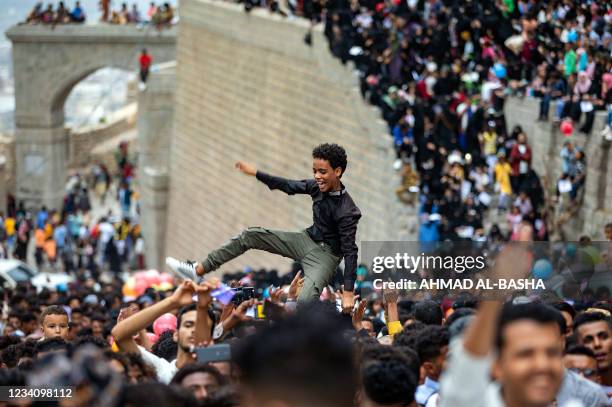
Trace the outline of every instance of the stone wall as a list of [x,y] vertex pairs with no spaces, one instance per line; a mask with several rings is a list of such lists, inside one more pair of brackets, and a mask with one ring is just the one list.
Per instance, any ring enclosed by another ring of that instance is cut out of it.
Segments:
[[[178,37],[175,125],[171,149],[169,211],[167,242],[167,254],[175,257],[201,259],[211,250],[249,226],[259,225],[275,229],[297,231],[312,224],[311,201],[308,196],[287,196],[235,171],[233,167],[236,160],[245,160],[270,173],[300,179],[311,177],[311,149],[321,142],[337,142],[346,148],[349,159],[348,171],[343,181],[363,213],[357,240],[387,240],[397,238],[400,227],[396,215],[399,211],[394,192],[399,179],[391,167],[394,158],[391,140],[377,110],[363,102],[357,88],[358,81],[351,70],[332,57],[321,31],[314,31],[312,48],[302,42],[309,23],[301,20],[289,21],[264,10],[255,10],[246,15],[240,5],[204,0],[186,0],[181,3],[181,24]],[[225,265],[224,270],[233,270],[248,265],[254,267],[278,267],[283,272],[289,263],[279,257],[260,252],[250,252]]]
[[167,230],[168,176],[169,149],[172,138],[176,79],[176,62],[169,62],[158,66],[156,70],[150,74],[145,91],[139,93],[138,98],[139,107],[138,124],[139,164],[139,185],[141,193],[141,217],[142,231],[145,244],[145,255],[148,268],[162,269],[163,265]]
[[[505,106],[505,113],[509,131],[517,124],[521,126],[526,133],[533,152],[533,167],[544,181],[548,180],[552,191],[561,173],[562,164],[560,156],[560,152],[565,140],[569,140],[585,151],[587,160],[587,180],[584,193],[584,200],[578,214],[563,228],[568,239],[578,239],[583,233],[595,239],[603,239],[603,224],[612,221],[612,165],[607,164],[612,160],[609,144],[603,142],[600,133],[605,123],[605,115],[602,111],[597,113],[592,133],[588,136],[578,132],[579,126],[575,126],[576,131],[569,137],[564,136],[559,129],[559,125],[551,122],[536,122],[539,110],[539,100],[527,98],[523,99],[510,99]],[[551,118],[555,110],[551,105]]]
[[14,194],[15,188],[15,171],[16,167],[15,158],[15,145],[14,138],[0,133],[0,156],[3,156],[5,161],[3,168],[2,174],[0,177],[0,181],[3,185],[4,194]]
[[136,127],[137,110],[137,103],[132,103],[115,112],[110,115],[105,123],[81,127],[77,129],[68,131],[68,152],[67,156],[68,162],[68,167],[78,167],[88,165],[92,159],[92,152],[95,146],[108,141],[123,133]]

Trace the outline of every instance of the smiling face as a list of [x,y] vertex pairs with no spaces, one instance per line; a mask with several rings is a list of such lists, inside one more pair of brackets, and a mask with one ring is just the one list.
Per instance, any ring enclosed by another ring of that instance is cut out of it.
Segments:
[[315,180],[321,192],[328,192],[340,190],[340,178],[342,174],[342,169],[339,167],[333,169],[328,160],[317,158],[313,158],[313,172]]
[[543,324],[528,320],[518,320],[507,325],[503,330],[504,344],[500,350],[499,356],[494,365],[494,374],[496,378],[502,385],[504,398],[510,398],[520,405],[531,406],[547,406],[553,400],[560,386],[563,372],[562,355],[562,343],[558,325],[554,323]]

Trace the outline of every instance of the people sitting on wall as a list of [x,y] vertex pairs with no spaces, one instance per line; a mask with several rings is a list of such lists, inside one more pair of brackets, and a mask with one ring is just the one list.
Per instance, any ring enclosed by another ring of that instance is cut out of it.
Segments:
[[43,3],[41,2],[37,3],[29,14],[26,20],[26,23],[31,24],[51,24],[55,25],[73,23],[85,23],[86,17],[79,1],[75,2],[75,6],[71,11],[66,7],[65,2],[61,1],[57,4],[57,8],[54,10],[53,4],[48,4],[46,9],[43,9]]
[[86,18],[84,11],[81,6],[80,1],[77,1],[74,8],[73,9],[70,14],[71,21],[77,23],[81,23],[85,22]]

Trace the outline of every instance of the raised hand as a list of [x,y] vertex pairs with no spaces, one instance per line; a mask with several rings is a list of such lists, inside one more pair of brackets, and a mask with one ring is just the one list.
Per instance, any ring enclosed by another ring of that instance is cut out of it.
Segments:
[[362,322],[365,312],[367,303],[366,300],[361,300],[357,308],[353,313],[352,317],[352,321],[354,328],[358,331],[362,329]]
[[183,281],[170,297],[171,301],[176,307],[180,307],[188,305],[193,303],[193,296],[196,291],[196,286],[193,281],[187,280],[188,281]]
[[346,314],[351,314],[353,310],[355,303],[360,296],[355,296],[354,291],[346,291],[342,288],[341,293],[336,294],[341,300],[342,312]]
[[302,277],[302,272],[298,271],[293,279],[289,288],[288,299],[292,300],[296,300],[298,296],[300,291],[304,284],[304,277]]
[[139,311],[139,307],[135,304],[131,304],[131,305],[127,307],[121,308],[119,314],[117,318],[117,323],[118,323],[128,318],[133,315]]
[[280,304],[281,302],[281,297],[283,293],[283,289],[281,287],[275,288],[272,285],[269,290],[270,297],[270,301],[276,304]]
[[383,292],[383,300],[385,304],[396,303],[398,302],[400,294],[399,290],[395,289],[384,289]]
[[208,307],[212,301],[211,293],[217,286],[212,282],[206,281],[194,287],[198,297],[197,306],[199,308],[208,308]]
[[256,175],[257,171],[256,167],[243,161],[239,161],[235,163],[235,168],[247,175],[254,176]]

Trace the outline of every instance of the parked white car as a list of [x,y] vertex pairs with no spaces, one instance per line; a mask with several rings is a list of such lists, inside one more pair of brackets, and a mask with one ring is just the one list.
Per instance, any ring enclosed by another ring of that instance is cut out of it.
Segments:
[[60,285],[66,285],[74,281],[74,277],[62,272],[56,272],[52,273],[46,272],[39,272],[34,268],[27,264],[21,261],[12,259],[4,259],[0,261],[0,286],[6,288],[15,288],[19,282],[29,281],[40,291],[44,288],[55,290]]

